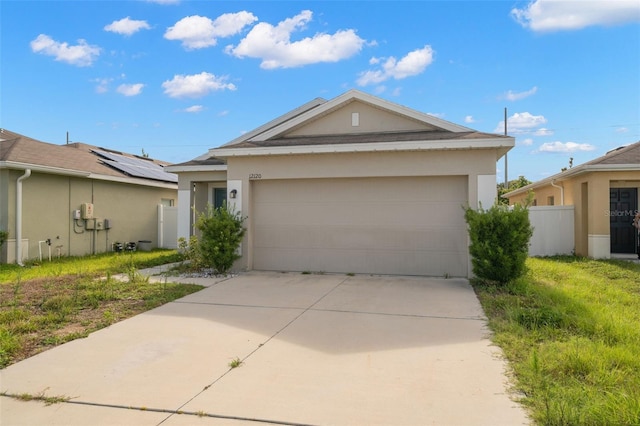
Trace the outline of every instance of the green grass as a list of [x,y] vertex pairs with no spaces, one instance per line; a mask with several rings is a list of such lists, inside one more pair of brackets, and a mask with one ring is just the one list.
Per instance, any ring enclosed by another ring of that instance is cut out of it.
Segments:
[[488,286],[478,282],[473,284],[489,320],[494,342],[502,348],[513,369],[517,389],[523,396],[522,402],[530,408],[532,417],[538,425],[640,425],[640,266],[629,262],[596,260],[570,257],[552,258],[532,258],[527,261],[528,272],[526,276],[504,287]]
[[[175,251],[157,250],[158,251],[121,254],[110,254],[80,258],[65,258],[39,264],[30,264],[23,268],[15,265],[0,265],[0,369],[54,346],[79,338],[85,337],[91,332],[199,290],[202,286],[170,283],[150,283],[148,278],[140,275],[137,269],[178,261],[179,257]],[[128,283],[112,278],[114,273],[124,273],[129,279]]]

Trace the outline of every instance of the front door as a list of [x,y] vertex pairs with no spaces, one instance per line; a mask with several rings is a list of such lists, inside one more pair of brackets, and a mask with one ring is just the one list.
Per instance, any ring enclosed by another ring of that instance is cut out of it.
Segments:
[[610,188],[610,231],[611,253],[636,253],[636,228],[631,225],[638,206],[637,188]]
[[213,198],[214,200],[214,208],[219,208],[223,206],[226,201],[227,197],[227,192],[226,188],[214,188]]

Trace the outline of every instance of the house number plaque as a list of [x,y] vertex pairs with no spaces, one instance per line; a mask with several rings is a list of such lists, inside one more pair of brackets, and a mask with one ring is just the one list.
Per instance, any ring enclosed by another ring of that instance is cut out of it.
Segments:
[[261,179],[262,177],[262,175],[260,174],[249,174],[249,179]]

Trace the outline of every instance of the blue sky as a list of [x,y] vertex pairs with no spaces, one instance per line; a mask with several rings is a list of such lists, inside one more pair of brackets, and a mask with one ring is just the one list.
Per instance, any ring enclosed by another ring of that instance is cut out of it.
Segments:
[[[480,131],[503,133],[504,107],[508,112],[509,133],[516,138],[516,146],[509,154],[509,179],[522,175],[534,181],[559,172],[573,158],[574,166],[606,153],[610,149],[640,140],[640,3],[636,1],[345,1],[39,1],[0,1],[0,9],[0,126],[49,143],[64,144],[68,131],[70,140],[152,157],[175,163],[190,160],[316,97],[330,99],[350,89],[357,89]],[[504,161],[497,163],[498,180],[504,180]]]

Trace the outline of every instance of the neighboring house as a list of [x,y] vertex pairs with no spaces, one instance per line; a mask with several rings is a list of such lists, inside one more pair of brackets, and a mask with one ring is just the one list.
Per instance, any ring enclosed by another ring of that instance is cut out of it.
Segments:
[[171,166],[167,169],[179,175],[178,216],[178,236],[187,237],[194,232],[194,210],[202,212],[208,203],[217,206],[225,200],[245,217],[247,232],[241,248],[242,257],[236,267],[261,270],[421,275],[466,277],[471,274],[468,250],[468,236],[463,206],[493,205],[496,195],[496,161],[515,145],[512,137],[481,133],[361,92],[353,90],[330,100],[316,99],[190,162]]
[[510,192],[504,195],[511,204],[523,202],[527,197],[529,192],[533,192],[533,202],[535,206],[574,205],[574,223],[575,251],[577,255],[598,258],[610,258],[612,254],[635,253],[637,245],[635,228],[630,225],[638,208],[638,194],[640,186],[640,141],[633,144],[610,151],[605,155],[542,180]]
[[163,170],[167,163],[79,143],[55,145],[35,140],[0,128],[0,228],[9,232],[9,238],[0,251],[0,263],[7,263],[49,256],[49,251],[55,256],[83,255],[111,251],[114,242],[152,241],[147,246],[155,246],[158,233],[158,204],[173,205],[177,196],[177,176]]

